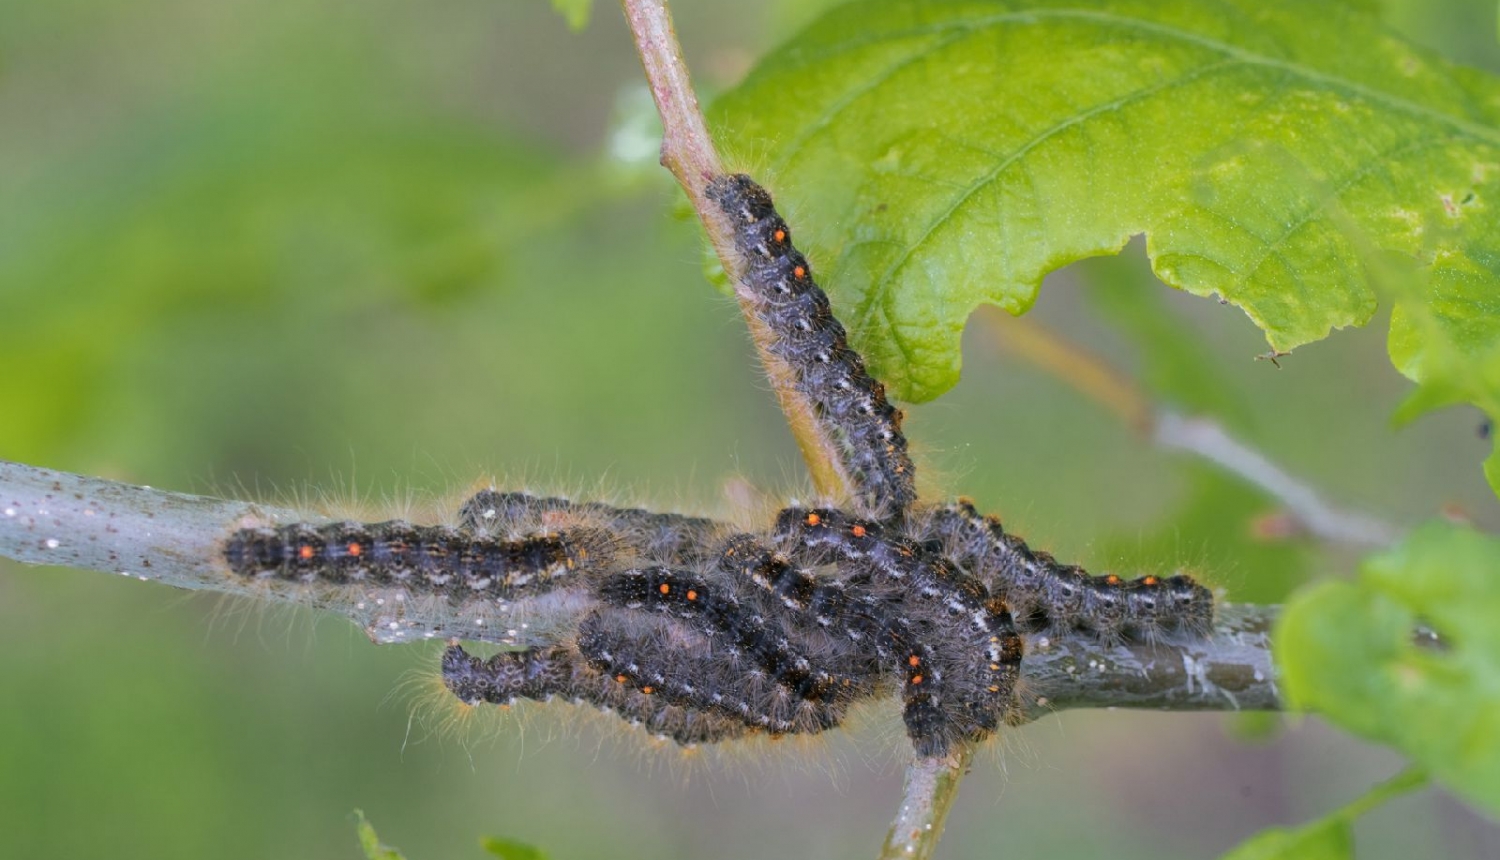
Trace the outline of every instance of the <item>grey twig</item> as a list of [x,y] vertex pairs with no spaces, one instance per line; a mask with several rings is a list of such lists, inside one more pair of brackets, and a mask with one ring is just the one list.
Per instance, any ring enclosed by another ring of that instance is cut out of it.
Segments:
[[1291,475],[1262,453],[1232,436],[1218,421],[1204,416],[1188,417],[1153,401],[1138,383],[1098,355],[1027,318],[1013,318],[995,309],[977,316],[997,346],[1041,368],[1117,415],[1126,425],[1161,448],[1193,454],[1250,483],[1281,503],[1304,532],[1325,541],[1371,547],[1385,547],[1395,542],[1402,530],[1372,516],[1339,509],[1322,498],[1311,486]]
[[944,758],[917,758],[906,771],[902,803],[883,844],[878,860],[927,860],[934,852],[958,789],[973,757],[973,750],[963,750]]
[[1156,414],[1151,433],[1153,442],[1161,447],[1193,453],[1248,481],[1279,501],[1308,533],[1324,540],[1362,546],[1381,547],[1393,544],[1401,532],[1397,527],[1365,514],[1338,509],[1326,501],[1310,486],[1291,475],[1258,451],[1231,436],[1218,422],[1203,417],[1189,418],[1168,410],[1161,410]]

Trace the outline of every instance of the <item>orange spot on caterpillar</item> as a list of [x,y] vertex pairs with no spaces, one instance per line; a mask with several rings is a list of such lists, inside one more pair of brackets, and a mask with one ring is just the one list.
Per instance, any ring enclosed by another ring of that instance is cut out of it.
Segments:
[[1109,574],[1104,577],[1105,582],[1110,585],[1117,585],[1121,582],[1120,577],[1114,574]]
[[910,683],[913,685],[917,685],[921,684],[923,680],[923,675],[917,674],[910,679]]
[[694,601],[698,598],[697,590],[689,589],[686,596],[689,601]]
[[643,694],[650,695],[654,692],[654,688],[648,685],[641,688],[641,691]]
[[908,657],[908,666],[915,667],[920,665],[920,657],[914,654]]
[[807,277],[807,269],[803,266],[796,266],[793,270],[794,277],[798,279],[802,279]]
[[666,595],[670,593],[671,589],[670,585],[667,583],[662,583],[658,589],[661,594]]
[[776,242],[781,243],[786,241],[787,237],[786,231],[782,229],[775,230],[773,235]]
[[299,557],[304,560],[309,560],[313,558],[315,554],[315,551],[313,547],[309,545],[303,545],[299,547],[298,552]]
[[352,542],[348,544],[347,549],[349,555],[355,557],[361,556],[362,550],[362,546],[357,542]]
[[816,526],[821,523],[821,519],[819,515],[815,513],[809,513],[806,517],[805,521],[808,526]]
[[856,524],[851,528],[851,532],[855,537],[862,538],[866,536],[867,530],[861,525]]
[[619,683],[624,684],[629,679],[624,673],[615,675],[615,680]]
[[1142,582],[1145,585],[1154,585],[1158,584],[1159,580],[1156,576],[1152,576],[1148,575],[1148,576],[1143,577]]

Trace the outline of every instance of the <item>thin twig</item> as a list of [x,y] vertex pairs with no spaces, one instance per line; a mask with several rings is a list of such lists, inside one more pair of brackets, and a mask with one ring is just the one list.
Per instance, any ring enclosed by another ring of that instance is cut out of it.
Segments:
[[[725,172],[699,106],[665,0],[622,0],[622,7],[642,61],[647,81],[664,127],[660,162],[673,174],[686,193],[732,283],[742,283],[743,263],[735,248],[733,225],[704,194],[709,181]],[[791,382],[792,372],[767,349],[775,337],[741,296],[740,307],[754,344],[793,435],[806,462],[815,490],[824,497],[841,500],[849,497],[850,484],[833,441],[821,429],[811,402]]]
[[1307,532],[1324,540],[1359,546],[1382,547],[1394,543],[1402,533],[1398,528],[1369,515],[1338,509],[1326,501],[1310,486],[1291,475],[1262,454],[1234,437],[1218,422],[1203,417],[1191,418],[1163,409],[1156,413],[1151,438],[1160,447],[1193,453],[1244,479],[1279,501]]
[[1399,538],[1402,530],[1371,515],[1341,509],[1326,501],[1308,484],[1296,478],[1244,442],[1233,437],[1219,422],[1207,417],[1189,417],[1151,401],[1139,385],[1093,353],[1026,319],[1013,319],[997,311],[981,315],[997,345],[1039,367],[1110,410],[1135,431],[1159,447],[1194,454],[1253,485],[1281,504],[1304,532],[1324,541],[1366,547],[1387,547]]
[[1023,317],[1012,317],[997,308],[987,308],[975,316],[987,334],[990,343],[1048,373],[1112,412],[1131,429],[1149,436],[1153,411],[1151,403],[1135,381],[1092,352],[1068,341],[1031,319]]
[[906,771],[902,803],[887,835],[878,860],[925,860],[933,855],[963,777],[967,772],[973,757],[973,750],[965,749],[943,758],[924,758],[915,760]]

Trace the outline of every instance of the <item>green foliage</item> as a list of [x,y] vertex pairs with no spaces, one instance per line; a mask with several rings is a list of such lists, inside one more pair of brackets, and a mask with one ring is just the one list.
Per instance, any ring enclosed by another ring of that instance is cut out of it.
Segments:
[[486,837],[481,840],[481,845],[486,852],[502,860],[547,860],[548,856],[545,852],[531,845],[512,840],[495,837]]
[[[1275,638],[1275,651],[1282,669],[1284,694],[1292,705],[1318,712],[1353,733],[1392,745],[1409,755],[1457,793],[1494,815],[1500,814],[1500,623],[1500,539],[1448,524],[1436,523],[1420,528],[1396,548],[1366,561],[1356,582],[1327,582],[1305,591],[1287,606]],[[1427,624],[1442,640],[1437,645],[1414,638],[1414,626]]]
[[570,28],[576,31],[584,29],[589,22],[593,0],[552,0],[552,5],[566,20]]
[[[480,841],[481,848],[488,854],[501,860],[548,860],[548,856],[544,851],[525,843],[498,837],[483,837]],[[354,810],[357,821],[357,832],[361,847],[367,860],[405,860],[404,856],[399,850],[381,843],[373,827],[366,818],[362,810]]]
[[[1500,194],[1500,83],[1397,39],[1355,3],[1249,0],[1205,4],[1191,0],[967,0],[945,3],[875,0],[836,8],[770,56],[716,108],[724,138],[752,153],[766,151],[791,209],[815,207],[825,231],[803,236],[865,355],[903,398],[924,401],[945,392],[959,377],[959,334],[974,306],[989,301],[1017,314],[1030,307],[1043,274],[1082,257],[1117,252],[1133,234],[1145,232],[1154,270],[1168,284],[1239,306],[1263,329],[1273,350],[1286,351],[1372,317],[1382,287],[1394,305],[1390,350],[1398,370],[1422,384],[1417,408],[1465,400],[1500,416],[1500,314],[1500,221],[1491,214]],[[1420,278],[1393,284],[1371,276],[1377,253],[1417,262]]]
[[1397,795],[1424,785],[1427,779],[1423,773],[1414,770],[1406,772],[1375,788],[1351,804],[1319,820],[1298,828],[1270,828],[1256,835],[1224,856],[1221,860],[1352,860],[1354,853],[1352,825],[1359,816]]
[[361,847],[367,860],[405,860],[404,856],[396,849],[381,843],[373,827],[366,818],[362,810],[354,810],[357,821],[357,832]]

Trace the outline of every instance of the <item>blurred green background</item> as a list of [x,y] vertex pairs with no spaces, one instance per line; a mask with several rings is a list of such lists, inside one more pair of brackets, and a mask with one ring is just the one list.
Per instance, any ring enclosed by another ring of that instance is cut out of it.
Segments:
[[[446,494],[487,473],[522,476],[534,487],[611,487],[668,507],[715,507],[730,476],[779,493],[801,489],[801,466],[752,360],[734,305],[704,283],[698,238],[642,131],[638,65],[613,5],[577,35],[540,0],[136,0],[0,1],[0,458],[190,491],[276,496],[317,485],[376,498],[415,489]],[[384,838],[416,860],[477,857],[482,833],[532,841],[558,857],[871,857],[900,792],[899,733],[879,724],[821,748],[688,768],[595,725],[570,732],[545,714],[487,740],[440,739],[412,719],[402,677],[433,671],[431,647],[373,647],[342,620],[240,609],[113,576],[0,563],[0,858],[358,858],[351,809],[363,807]],[[1133,248],[1127,259],[1077,266],[1051,279],[1032,318],[1103,355],[1172,402],[1211,413],[1334,499],[1405,525],[1450,507],[1494,528],[1500,513],[1482,478],[1478,414],[1456,409],[1395,431],[1387,417],[1408,389],[1384,358],[1383,322],[1298,351],[1278,369],[1251,359],[1265,344],[1239,312],[1160,289]],[[908,430],[935,485],[974,496],[1039,545],[1094,566],[1153,571],[1188,564],[1241,600],[1274,601],[1309,576],[1347,574],[1349,552],[1252,539],[1252,522],[1274,508],[1253,492],[1193,461],[1151,450],[1099,406],[1001,350],[978,325],[966,344],[965,381],[941,401],[913,409]],[[1397,758],[1306,720],[1287,727],[1214,715],[1072,713],[1016,731],[975,769],[950,823],[943,856],[1198,858],[1222,851],[1263,826],[1312,818],[1397,770]],[[1500,832],[1437,790],[1401,800],[1359,825],[1362,858],[1500,856]],[[702,1],[676,9],[681,36],[705,89],[724,89],[809,7]],[[1391,26],[1462,61],[1500,70],[1493,2],[1384,3]]]

